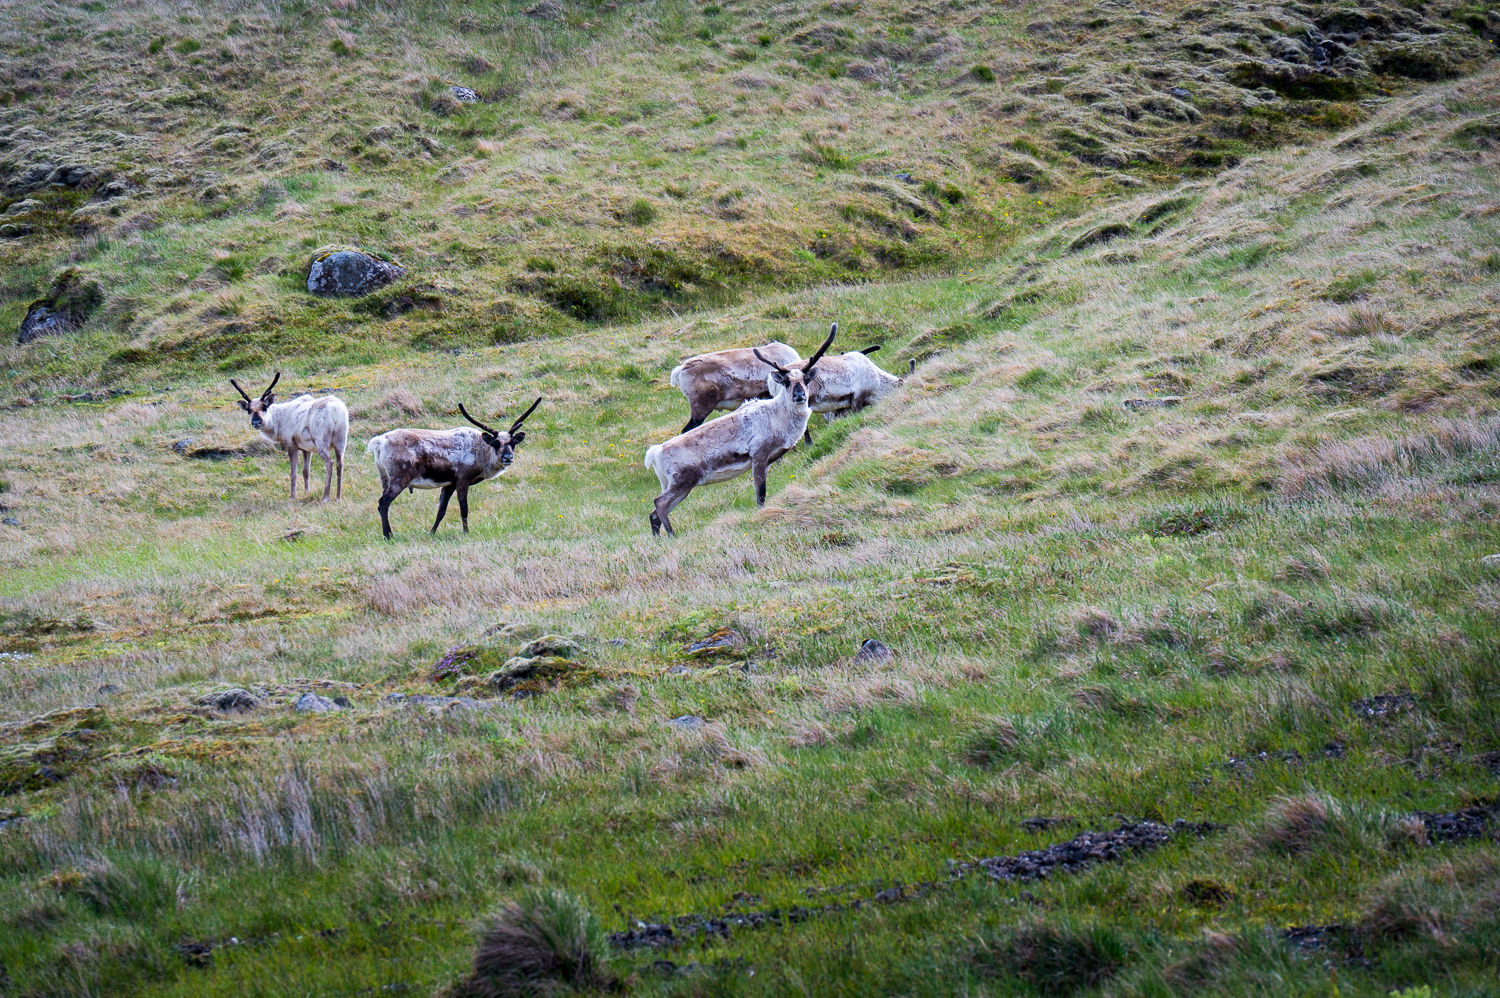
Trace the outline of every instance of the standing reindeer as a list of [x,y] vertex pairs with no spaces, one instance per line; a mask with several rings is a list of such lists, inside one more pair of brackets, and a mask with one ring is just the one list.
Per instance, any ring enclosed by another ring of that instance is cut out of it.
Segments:
[[789,366],[801,360],[795,349],[778,341],[773,341],[760,348],[735,348],[708,353],[686,359],[671,372],[670,384],[682,391],[690,406],[690,417],[682,432],[686,433],[702,424],[714,409],[735,410],[748,400],[771,398],[766,393],[766,378],[773,363]]
[[809,414],[807,384],[817,376],[817,363],[835,337],[836,325],[803,370],[784,367],[753,349],[752,353],[771,369],[764,381],[769,398],[745,401],[736,411],[710,423],[696,427],[646,451],[644,466],[656,473],[662,490],[648,519],[655,535],[664,527],[669,535],[675,534],[668,515],[696,486],[731,480],[750,470],[753,474],[757,506],[765,505],[767,468],[793,448],[804,434]]
[[250,415],[250,424],[289,455],[291,498],[296,499],[297,457],[301,453],[304,490],[308,488],[309,465],[312,454],[317,453],[325,459],[325,501],[329,498],[336,461],[339,486],[334,499],[341,498],[343,459],[348,437],[348,410],[343,401],[333,396],[318,398],[305,394],[286,402],[276,403],[273,394],[282,372],[277,371],[273,381],[257,399],[252,399],[233,378],[230,383],[242,397],[239,406]]
[[464,533],[468,532],[468,490],[471,486],[503,474],[514,461],[514,449],[524,441],[526,434],[519,428],[543,399],[539,398],[504,433],[477,421],[459,404],[459,412],[479,430],[463,427],[446,430],[396,429],[374,437],[368,442],[367,451],[376,463],[383,489],[378,505],[384,537],[392,538],[387,510],[404,489],[441,489],[436,518],[430,532],[435,533],[445,515],[451,497],[457,493]]

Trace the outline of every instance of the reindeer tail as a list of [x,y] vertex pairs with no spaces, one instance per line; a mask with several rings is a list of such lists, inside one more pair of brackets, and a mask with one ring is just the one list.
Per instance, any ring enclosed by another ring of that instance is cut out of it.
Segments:
[[661,444],[650,446],[646,452],[644,462],[644,467],[649,470],[656,471],[656,462],[661,450]]
[[670,382],[671,386],[680,389],[679,379],[684,369],[683,365],[677,365],[672,371],[670,375]]

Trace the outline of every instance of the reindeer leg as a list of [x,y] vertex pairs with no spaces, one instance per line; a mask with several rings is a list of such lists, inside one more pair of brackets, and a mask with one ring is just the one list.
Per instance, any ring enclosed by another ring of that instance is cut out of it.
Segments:
[[766,499],[766,481],[769,462],[761,459],[752,459],[752,473],[754,481],[757,507],[764,507]]
[[388,540],[393,537],[388,518],[388,511],[393,501],[402,492],[402,485],[393,488],[389,487],[384,491],[378,504],[384,538]]
[[809,446],[811,446],[813,442],[810,433],[809,429],[805,428],[802,438],[803,442]]
[[694,476],[688,482],[676,478],[654,502],[654,509],[650,519],[654,534],[659,533],[659,528],[664,527],[669,536],[675,536],[675,531],[670,522],[669,515],[672,509],[682,502],[698,483],[698,477]]
[[468,533],[468,506],[467,499],[468,487],[464,486],[458,489],[457,493],[464,533]]
[[441,490],[436,519],[432,528],[431,533],[435,534],[446,513],[449,501],[455,489],[452,484],[446,486]]
[[702,424],[714,408],[714,404],[702,405],[696,400],[690,400],[690,418],[681,432],[685,433]]
[[309,486],[309,478],[310,460],[312,455],[312,451],[302,451],[302,474],[304,487],[304,491],[307,491]]
[[335,453],[337,464],[337,487],[335,497],[336,501],[341,499],[342,485],[342,467],[344,454],[342,449],[335,449]]
[[323,499],[325,502],[329,499],[332,487],[333,463],[334,450],[330,447],[329,451],[324,454],[325,464],[325,489]]
[[296,461],[297,463],[296,451],[290,449],[288,453],[290,464],[290,479],[291,499],[295,500],[296,496]]

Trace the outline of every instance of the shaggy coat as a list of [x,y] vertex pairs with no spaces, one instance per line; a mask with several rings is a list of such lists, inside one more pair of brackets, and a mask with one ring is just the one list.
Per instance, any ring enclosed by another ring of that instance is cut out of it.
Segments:
[[809,383],[809,406],[812,411],[829,415],[856,412],[874,403],[901,384],[903,379],[882,370],[869,359],[868,355],[878,350],[877,346],[822,359],[817,366],[817,377]]
[[365,450],[374,460],[381,479],[382,495],[378,505],[384,537],[392,537],[387,511],[394,500],[405,489],[441,489],[436,518],[431,530],[434,534],[445,515],[450,499],[457,494],[464,533],[468,532],[468,489],[474,485],[502,475],[514,461],[515,450],[527,436],[519,427],[540,402],[539,398],[507,431],[497,431],[473,419],[460,404],[460,412],[480,429],[461,427],[447,430],[397,429],[372,437]]
[[747,400],[728,416],[694,428],[646,451],[644,466],[657,474],[662,490],[648,519],[655,535],[664,527],[669,535],[675,534],[668,515],[697,486],[735,479],[749,470],[753,474],[757,506],[765,504],[767,468],[790,451],[804,434],[810,413],[806,381],[817,376],[816,365],[836,333],[836,326],[808,364],[806,373],[795,368],[787,369],[763,357],[771,370],[764,379],[764,389],[771,398]]
[[[735,410],[748,400],[771,398],[765,387],[774,363],[788,368],[802,360],[796,350],[786,344],[774,341],[759,348],[735,348],[699,355],[685,360],[671,372],[670,383],[684,394],[690,406],[690,417],[682,432],[686,433],[702,424],[714,409]],[[763,361],[756,357],[756,349],[767,360]]]
[[286,402],[275,403],[273,391],[280,377],[279,370],[270,385],[258,399],[251,399],[233,378],[231,383],[241,395],[240,407],[250,415],[251,426],[288,454],[290,466],[290,496],[296,499],[297,456],[301,453],[304,490],[308,488],[310,458],[314,452],[325,459],[325,487],[323,499],[329,499],[336,465],[337,485],[336,499],[341,497],[343,460],[348,438],[348,411],[344,402],[333,395],[319,398],[304,394]]

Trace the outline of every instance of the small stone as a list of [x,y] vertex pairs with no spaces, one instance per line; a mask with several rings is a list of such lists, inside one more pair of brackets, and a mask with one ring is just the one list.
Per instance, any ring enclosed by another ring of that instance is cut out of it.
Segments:
[[295,703],[294,710],[301,712],[328,712],[342,709],[334,701],[316,694],[309,692],[301,695]]
[[865,640],[854,657],[855,663],[886,662],[890,661],[895,657],[893,651],[877,639],[870,638]]
[[36,302],[30,306],[18,329],[18,343],[24,344],[42,337],[72,332],[77,326],[65,312],[53,310],[51,302]]
[[0,522],[8,526],[17,527],[21,527],[21,521],[14,517],[6,517]]
[[362,297],[407,275],[406,269],[362,252],[350,250],[341,250],[316,256],[310,263],[306,283],[307,291],[321,297]]
[[1500,553],[1483,556],[1479,559],[1480,563],[1486,566],[1496,567],[1500,567]]
[[106,683],[97,688],[96,693],[100,695],[112,695],[124,692],[124,688],[115,684],[110,683]]
[[1169,89],[1169,95],[1180,100],[1191,98],[1192,92],[1186,88],[1179,86],[1175,86]]
[[702,656],[708,656],[728,652],[743,644],[743,638],[738,632],[731,628],[721,627],[705,638],[690,643],[684,647],[683,651],[689,655]]
[[194,443],[194,438],[184,438],[174,442],[171,449],[176,453],[181,454],[185,454]]
[[627,639],[619,638],[611,638],[608,642],[611,646],[619,648],[620,647],[626,647],[628,643]]
[[249,691],[239,688],[211,693],[199,698],[199,704],[224,713],[239,713],[254,710],[259,704],[258,699]]
[[667,670],[667,675],[688,675],[692,674],[693,670],[686,666],[682,665],[675,665]]
[[895,178],[909,184],[916,183],[911,173],[903,172],[899,172],[894,174]]
[[692,715],[685,715],[666,721],[668,725],[681,730],[697,730],[703,728],[706,722],[702,718]]
[[46,206],[41,202],[34,199],[25,199],[9,206],[4,213],[6,217],[30,213],[33,211],[42,210]]
[[1163,408],[1176,406],[1185,401],[1184,397],[1178,396],[1165,396],[1149,398],[1134,398],[1124,400],[1122,404],[1131,411],[1142,411],[1155,408]]
[[467,104],[479,102],[479,96],[475,91],[469,88],[455,85],[449,88],[450,93],[459,101]]

